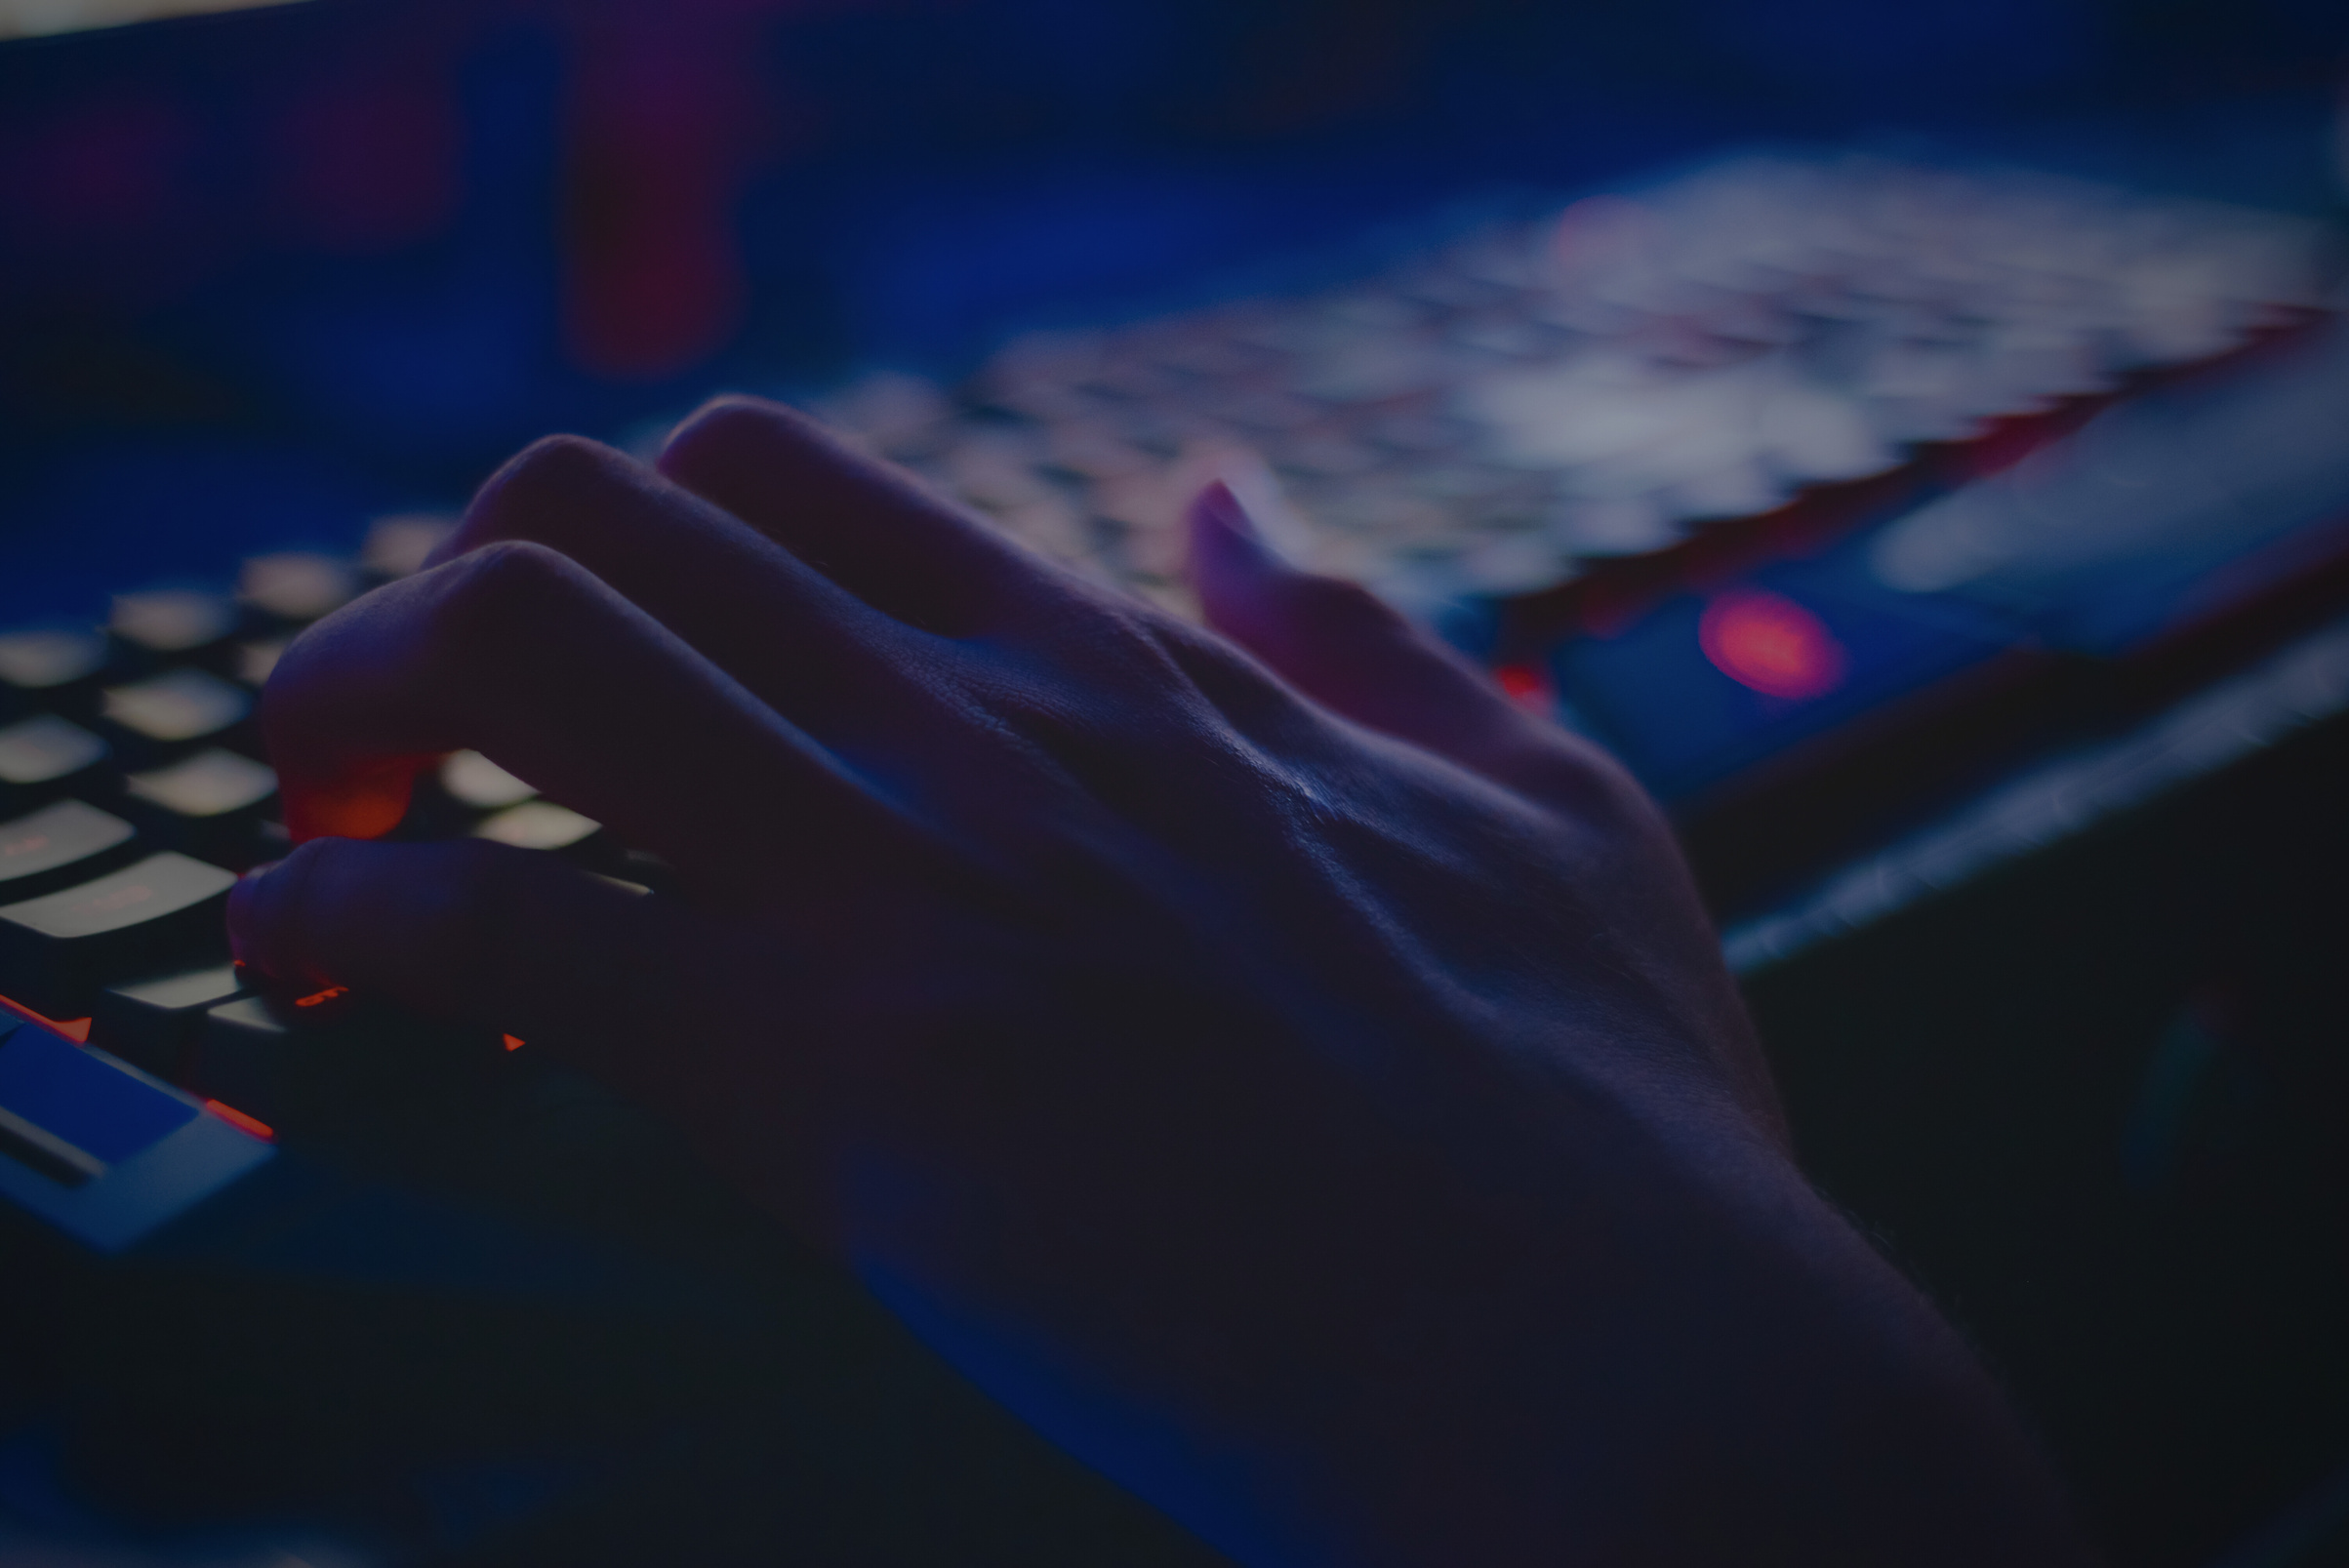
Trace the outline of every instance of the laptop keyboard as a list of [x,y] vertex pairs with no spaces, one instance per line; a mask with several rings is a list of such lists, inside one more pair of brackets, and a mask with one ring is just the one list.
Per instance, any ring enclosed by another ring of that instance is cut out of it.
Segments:
[[1372,275],[1317,292],[1218,305],[1100,331],[1033,334],[1011,342],[955,383],[879,373],[823,399],[821,412],[1045,551],[1180,609],[1180,510],[1209,469],[1235,462],[1266,463],[1295,503],[1288,545],[1310,566],[1365,582],[1404,604],[1551,590],[1606,562],[1656,551],[1796,502],[1808,487],[1865,480],[1903,467],[1923,448],[1976,441],[2021,419],[2214,357],[2315,310],[2324,293],[2326,231],[2304,220],[2036,174],[1788,155],[1736,157],[1535,216],[1478,226]]

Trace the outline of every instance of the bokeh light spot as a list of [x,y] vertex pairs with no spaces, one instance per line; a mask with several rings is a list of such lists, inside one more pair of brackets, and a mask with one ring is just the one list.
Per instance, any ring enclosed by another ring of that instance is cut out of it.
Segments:
[[1817,698],[1842,685],[1848,665],[1844,650],[1815,614],[1788,597],[1759,589],[1743,588],[1721,594],[1708,605],[1699,623],[1699,643],[1707,659],[1731,679],[1769,696],[1798,700]]

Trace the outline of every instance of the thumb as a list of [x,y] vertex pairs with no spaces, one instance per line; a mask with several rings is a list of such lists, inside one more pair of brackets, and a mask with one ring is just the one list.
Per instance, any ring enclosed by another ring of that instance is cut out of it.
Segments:
[[1484,773],[1523,746],[1532,722],[1469,662],[1356,583],[1298,571],[1270,548],[1234,489],[1220,481],[1208,485],[1191,506],[1189,570],[1209,624],[1255,655],[1289,683],[1339,714]]
[[345,985],[433,1018],[491,1028],[526,1039],[547,1037],[588,1054],[658,1020],[662,998],[675,991],[681,917],[673,905],[588,874],[552,856],[479,840],[389,844],[323,837],[299,846],[286,860],[243,878],[230,893],[227,923],[237,959],[266,977],[300,986]]

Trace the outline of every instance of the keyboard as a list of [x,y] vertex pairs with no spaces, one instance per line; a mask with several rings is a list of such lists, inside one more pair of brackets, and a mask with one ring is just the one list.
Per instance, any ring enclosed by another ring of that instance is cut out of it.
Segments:
[[1367,276],[1092,331],[1029,334],[955,381],[878,372],[811,400],[818,411],[1048,554],[1181,612],[1180,513],[1208,473],[1240,471],[1286,500],[1271,515],[1280,544],[1304,565],[1363,582],[1493,665],[1505,684],[1605,744],[1676,816],[1709,899],[1726,918],[1759,918],[1855,856],[1954,810],[2054,743],[2118,732],[2349,606],[2334,580],[2349,556],[2349,340],[2338,329],[2338,241],[2318,221],[2018,171],[1789,153],[1738,155],[1456,231]]
[[[1838,160],[1742,158],[1463,233],[1344,287],[1011,342],[957,382],[876,373],[809,400],[840,427],[1079,570],[1188,613],[1173,542],[1181,505],[1207,472],[1248,470],[1286,499],[1274,526],[1299,560],[1370,583],[1492,664],[1506,686],[1603,739],[1674,808],[1719,906],[1734,912],[1836,868],[1853,843],[2047,741],[2126,719],[2342,612],[2349,357],[2309,223],[2024,176]],[[1022,1429],[698,1165],[665,1129],[508,1037],[439,1027],[341,991],[274,992],[229,963],[221,911],[235,875],[287,847],[253,703],[289,637],[372,585],[416,571],[450,521],[421,513],[377,519],[346,550],[259,554],[208,585],[125,586],[103,623],[0,629],[0,1526],[161,1561],[581,1563],[767,1559],[787,1541],[821,1560],[1196,1563],[1214,1555]],[[478,754],[455,754],[421,787],[403,834],[489,836],[657,888],[662,868]],[[1741,952],[1790,951],[1786,916],[1743,928]],[[2082,698],[2084,660],[2112,674],[2103,708]],[[2013,694],[2055,680],[2061,723]],[[2112,505],[2116,472],[2163,505]]]
[[[416,569],[448,521],[397,516],[377,522],[353,557],[272,553],[241,564],[234,590],[125,592],[103,628],[42,627],[0,634],[0,1546],[87,1547],[111,1561],[361,1564],[475,1560],[576,1563],[666,1561],[688,1518],[705,1560],[762,1560],[782,1541],[847,1560],[1205,1563],[1217,1557],[1026,1432],[697,1163],[667,1130],[507,1037],[436,1027],[334,988],[298,995],[261,985],[230,963],[222,910],[236,874],[287,844],[252,722],[257,689],[289,635],[372,584]],[[643,880],[660,870],[478,754],[456,754],[423,787],[403,833],[476,833]]]

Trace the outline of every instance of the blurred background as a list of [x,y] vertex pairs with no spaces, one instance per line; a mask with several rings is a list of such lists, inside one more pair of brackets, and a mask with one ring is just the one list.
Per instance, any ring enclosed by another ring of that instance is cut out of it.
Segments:
[[[134,551],[144,575],[214,571],[223,550],[344,534],[367,508],[458,501],[497,459],[550,428],[616,436],[723,386],[814,390],[872,365],[952,377],[1024,327],[1086,326],[1347,273],[1494,200],[1564,198],[1728,149],[1775,141],[1981,158],[2305,214],[2341,200],[2332,120],[2343,22],[2327,0],[1996,0],[1990,4],[1455,2],[1063,5],[1054,0],[313,1],[98,30],[58,31],[168,7],[18,0],[0,11],[0,486],[13,583],[53,594],[89,550]],[[121,586],[111,576],[70,579],[69,592]]]
[[1490,665],[1513,694],[1613,745],[1676,813],[1781,1070],[1812,1170],[1962,1319],[2045,1429],[2123,1563],[2349,1563],[2349,344],[2341,330],[2349,14],[2334,0],[0,0],[0,628],[125,626],[109,596],[159,586],[227,594],[256,552],[357,553],[373,520],[442,515],[524,441],[568,429],[638,449],[716,389],[802,402],[1078,568],[1183,609],[1167,530],[1184,494],[1216,471],[1277,495],[1291,551],[1374,585]]

